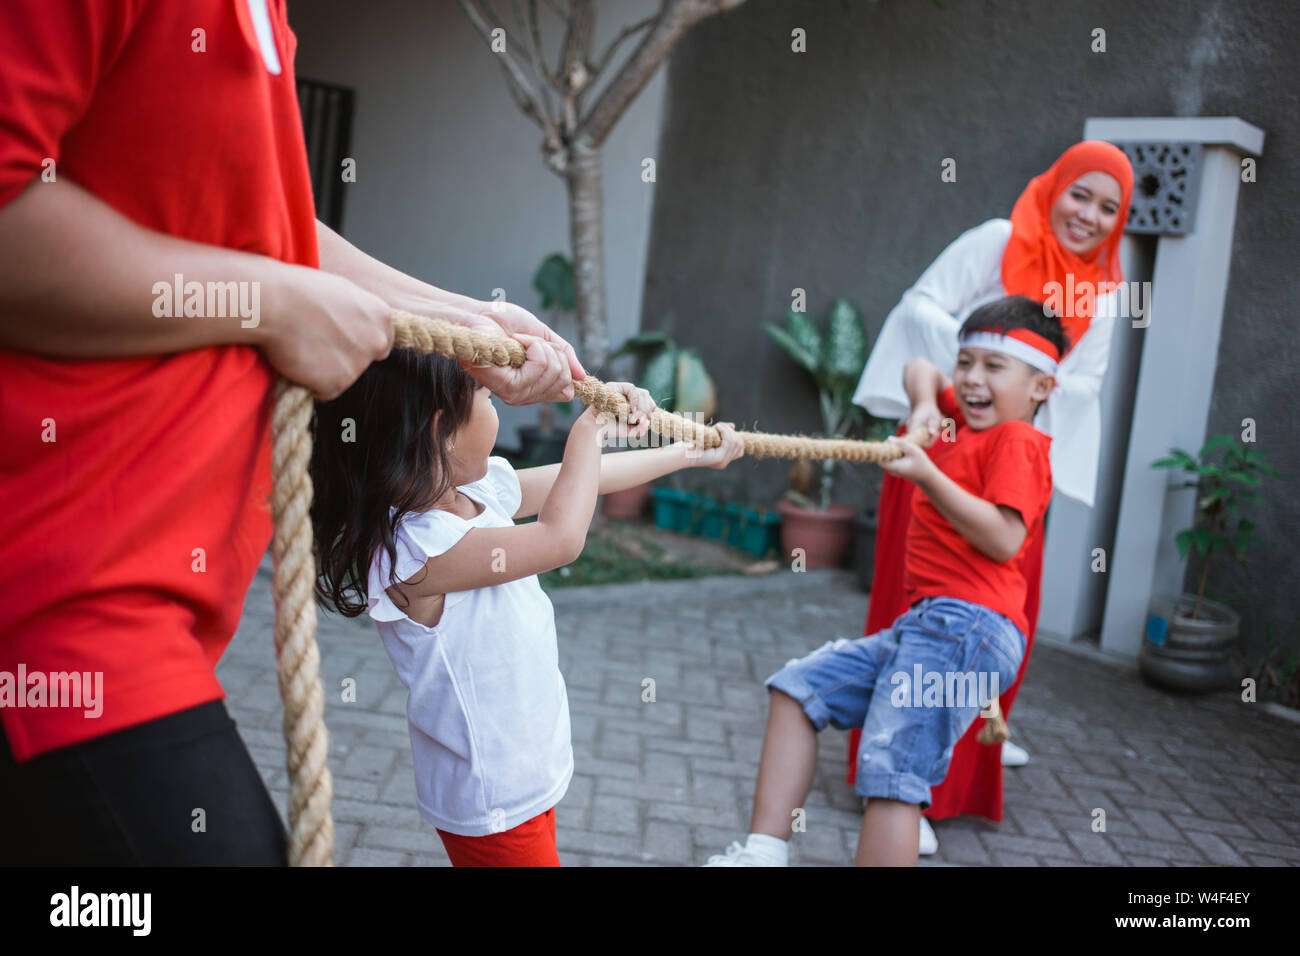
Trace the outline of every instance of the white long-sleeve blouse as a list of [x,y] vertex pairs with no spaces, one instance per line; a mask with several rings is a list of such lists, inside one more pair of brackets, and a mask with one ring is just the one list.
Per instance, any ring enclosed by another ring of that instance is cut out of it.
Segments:
[[[991,219],[962,233],[936,258],[890,312],[875,343],[852,400],[880,418],[906,418],[911,409],[902,381],[903,367],[911,358],[922,355],[951,377],[956,362],[958,329],[973,310],[1006,294],[1001,277],[1001,261],[1013,227],[1008,219]],[[1097,297],[1095,312],[1088,329],[1060,363],[1055,390],[1039,410],[1033,425],[1053,439],[1050,450],[1054,486],[1060,493],[1089,507],[1093,506],[1100,446],[1100,391],[1107,367],[1115,321],[1117,293]]]

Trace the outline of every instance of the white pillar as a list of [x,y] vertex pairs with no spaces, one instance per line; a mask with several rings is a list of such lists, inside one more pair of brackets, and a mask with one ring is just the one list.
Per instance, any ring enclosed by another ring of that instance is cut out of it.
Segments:
[[1084,138],[1118,142],[1176,142],[1204,144],[1193,231],[1187,235],[1161,236],[1156,249],[1151,293],[1128,440],[1113,552],[1110,557],[1101,639],[1101,649],[1134,657],[1139,650],[1151,595],[1180,592],[1185,568],[1174,543],[1175,532],[1192,524],[1195,503],[1192,490],[1170,490],[1169,485],[1185,479],[1182,474],[1149,466],[1175,446],[1195,455],[1205,440],[1228,280],[1238,191],[1242,178],[1242,157],[1262,154],[1264,131],[1235,117],[1213,118],[1091,118],[1085,123]]
[[[1117,318],[1106,372],[1100,394],[1100,436],[1097,479],[1093,507],[1084,506],[1056,492],[1047,516],[1040,611],[1036,631],[1041,638],[1060,642],[1092,637],[1101,631],[1109,573],[1109,557],[1114,551],[1114,536],[1144,330],[1130,328],[1129,318]],[[1125,283],[1150,281],[1155,238],[1151,236],[1125,236],[1119,247]],[[1094,572],[1094,550],[1100,548],[1107,556],[1107,573]]]

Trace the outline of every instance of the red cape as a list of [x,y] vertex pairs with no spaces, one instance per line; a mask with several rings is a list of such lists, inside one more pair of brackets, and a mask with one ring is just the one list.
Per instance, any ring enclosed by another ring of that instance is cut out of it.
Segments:
[[[864,633],[869,635],[889,627],[908,607],[903,587],[904,543],[911,516],[912,496],[916,487],[912,482],[888,473],[884,475],[877,519],[874,572]],[[942,819],[962,814],[975,814],[1000,823],[1003,809],[1001,745],[982,746],[976,739],[982,722],[978,717],[955,747],[946,779],[931,790],[931,806],[923,812],[930,819]],[[1028,585],[1025,612],[1029,625],[1026,652],[1015,681],[998,699],[1005,718],[1009,716],[1032,651],[1041,594],[1041,577],[1045,522],[1039,523],[1025,556],[1025,573]],[[854,729],[849,737],[847,783],[854,784],[861,729]],[[940,394],[940,410],[963,425],[951,388]],[[903,434],[906,428],[900,424],[897,434]]]

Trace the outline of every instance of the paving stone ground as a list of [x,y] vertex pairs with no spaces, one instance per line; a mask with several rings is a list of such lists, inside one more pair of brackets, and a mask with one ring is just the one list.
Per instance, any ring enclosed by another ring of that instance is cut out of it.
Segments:
[[[560,859],[564,865],[697,865],[746,833],[768,704],[762,681],[785,662],[837,637],[860,637],[868,599],[845,572],[813,571],[554,590],[560,660],[568,688],[576,769],[568,792],[556,809]],[[1039,640],[1010,723],[1014,738],[1032,754],[1028,766],[1005,770],[1005,815],[1000,825],[968,816],[936,823],[940,851],[922,865],[1139,866],[1300,866],[1300,725],[1232,695],[1177,696],[1146,686],[1129,664]],[[417,813],[405,710],[406,695],[369,620],[321,614],[319,633],[335,799],[336,865],[449,865],[436,833]],[[239,631],[218,668],[229,710],[282,814],[287,821],[287,782],[273,647],[269,557],[247,596]],[[853,860],[862,806],[844,779],[847,734],[829,729],[821,735],[817,780],[806,803],[807,829],[790,844],[792,865],[849,865]],[[356,678],[357,700],[343,704],[339,690],[344,677]],[[642,702],[642,680],[655,680],[656,701]],[[1095,810],[1105,810],[1105,833],[1093,832]]]

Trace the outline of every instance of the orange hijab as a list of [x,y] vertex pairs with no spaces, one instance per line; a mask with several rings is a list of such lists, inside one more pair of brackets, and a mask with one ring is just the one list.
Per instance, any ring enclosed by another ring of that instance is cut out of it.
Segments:
[[[1004,288],[1008,295],[1023,295],[1043,303],[1048,297],[1044,287],[1053,281],[1068,291],[1071,275],[1076,294],[1082,283],[1090,283],[1093,290],[1100,281],[1122,282],[1122,272],[1119,260],[1119,245],[1128,217],[1134,175],[1128,158],[1117,146],[1101,141],[1082,141],[1068,148],[1047,171],[1032,179],[1015,203],[1010,218],[1013,229],[1002,259],[1001,269]],[[1112,232],[1084,258],[1061,246],[1051,228],[1050,213],[1059,196],[1079,177],[1096,170],[1114,177],[1121,187],[1120,209]],[[1077,343],[1089,326],[1095,307],[1095,298],[1089,295],[1081,302],[1067,298],[1070,308],[1061,318],[1071,345]]]

